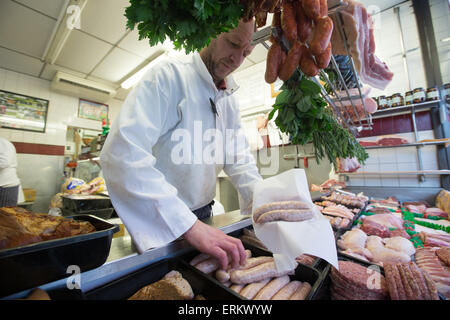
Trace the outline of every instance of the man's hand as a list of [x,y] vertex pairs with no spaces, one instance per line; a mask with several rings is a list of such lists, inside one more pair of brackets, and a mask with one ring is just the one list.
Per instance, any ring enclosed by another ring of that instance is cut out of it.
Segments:
[[227,235],[221,231],[198,220],[184,235],[186,241],[200,251],[207,254],[219,260],[221,269],[227,269],[230,257],[232,267],[234,268],[244,264],[246,259],[245,250],[240,240],[236,238]]

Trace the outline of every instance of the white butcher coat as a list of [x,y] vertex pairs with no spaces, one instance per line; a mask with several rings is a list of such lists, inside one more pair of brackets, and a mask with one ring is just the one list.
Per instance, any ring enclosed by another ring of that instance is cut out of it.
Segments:
[[[226,79],[227,90],[218,90],[200,56],[197,52],[188,63],[174,60],[164,60],[149,70],[140,82],[127,97],[112,127],[101,153],[101,165],[111,200],[119,216],[130,233],[139,251],[162,246],[176,239],[190,229],[197,219],[192,211],[209,204],[215,196],[217,174],[223,169],[239,193],[239,201],[242,214],[251,214],[253,184],[262,179],[259,173],[240,124],[240,117],[236,100],[232,94],[237,88],[231,76]],[[225,153],[220,154],[221,146],[217,150],[213,141],[221,141],[219,135],[233,137],[232,145],[228,145]],[[213,113],[209,98],[215,102],[218,116]],[[214,162],[209,155],[216,156],[219,161]]]

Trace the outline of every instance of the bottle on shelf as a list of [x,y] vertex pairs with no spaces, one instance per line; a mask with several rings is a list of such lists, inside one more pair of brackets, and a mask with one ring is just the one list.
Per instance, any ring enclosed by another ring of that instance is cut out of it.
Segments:
[[426,94],[425,89],[421,87],[422,88],[418,88],[414,89],[413,94],[413,103],[415,104],[422,103],[426,101]]
[[426,94],[427,96],[426,101],[436,101],[440,100],[438,88],[436,87],[430,87],[432,88],[428,88]]
[[405,97],[405,101],[407,106],[413,104],[413,91],[408,91],[407,93],[406,91]]
[[397,107],[404,106],[404,100],[403,96],[399,93],[394,93],[396,94],[392,95],[392,107]]

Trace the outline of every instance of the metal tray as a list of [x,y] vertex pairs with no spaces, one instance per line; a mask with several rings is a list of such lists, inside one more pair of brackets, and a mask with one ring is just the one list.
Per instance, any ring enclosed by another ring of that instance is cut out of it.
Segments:
[[178,258],[173,258],[160,261],[123,277],[114,281],[85,293],[84,296],[86,300],[122,300],[127,299],[143,287],[160,280],[164,275],[173,270],[179,271],[192,287],[195,296],[200,294],[207,300],[238,300],[239,298],[235,293],[230,290],[224,290],[223,286],[214,281],[210,281],[203,273]]
[[79,266],[81,273],[101,266],[107,259],[109,252],[112,238],[114,233],[120,230],[118,225],[111,224],[97,217],[85,215],[69,217],[81,221],[88,221],[93,224],[97,231],[87,234],[52,240],[36,243],[14,248],[0,250],[0,297],[4,297],[12,294],[44,284],[68,277],[67,268],[72,265]]
[[[320,296],[320,291],[321,291],[324,278],[320,272],[316,269],[302,264],[299,264],[295,270],[295,274],[290,276],[291,280],[297,280],[302,282],[306,282],[310,283],[312,287],[310,292],[305,300],[316,300],[316,297]],[[247,300],[246,298],[241,296],[229,288],[225,286],[217,280],[212,276],[203,273],[199,271],[205,278],[219,286],[224,290],[237,297],[242,300]],[[252,251],[252,257],[265,256],[272,256],[272,253],[266,250],[250,245],[246,243],[243,243],[245,248]],[[192,250],[192,251],[183,255],[179,256],[179,258],[187,263],[193,258],[201,252],[196,250]]]
[[112,204],[110,198],[106,196],[94,195],[96,196],[74,196],[68,197],[64,196],[62,197],[63,209],[70,211],[74,211],[74,213],[83,212],[101,209],[112,208]]
[[67,216],[84,215],[88,215],[95,216],[101,219],[110,219],[114,211],[114,208],[105,208],[103,209],[92,210],[86,211],[73,211],[65,209],[62,209],[62,216]]

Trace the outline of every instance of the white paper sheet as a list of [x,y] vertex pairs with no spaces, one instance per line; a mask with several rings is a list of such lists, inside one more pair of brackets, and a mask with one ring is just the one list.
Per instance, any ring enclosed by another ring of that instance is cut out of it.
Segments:
[[293,169],[259,182],[255,185],[253,199],[253,210],[263,205],[271,202],[286,201],[300,201],[308,203],[313,210],[315,214],[313,218],[309,220],[300,222],[292,222],[278,221],[261,224],[255,223],[252,218],[255,234],[274,255],[276,265],[278,270],[282,271],[291,270],[297,265],[295,258],[303,254],[308,254],[322,258],[338,269],[337,253],[335,240],[332,228],[329,222],[314,205],[312,201],[305,173],[303,169]]

